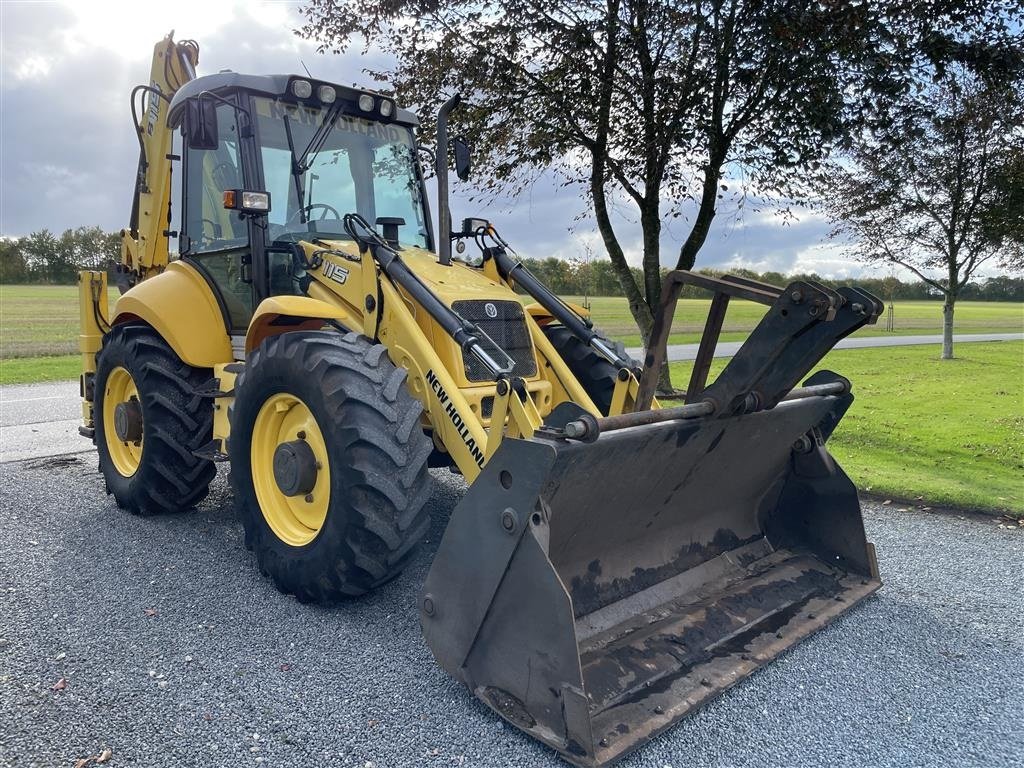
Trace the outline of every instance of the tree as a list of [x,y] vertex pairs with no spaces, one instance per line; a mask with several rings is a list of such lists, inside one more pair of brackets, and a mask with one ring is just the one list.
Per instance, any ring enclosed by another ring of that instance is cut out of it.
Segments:
[[65,230],[59,237],[44,229],[21,238],[0,238],[0,282],[32,282],[39,283],[72,284],[76,282],[78,271],[84,269],[99,270],[112,268],[119,260],[121,239],[119,233],[108,233],[97,227],[83,227]]
[[853,238],[853,254],[866,261],[894,264],[906,268],[943,295],[943,359],[953,358],[954,307],[971,277],[987,262],[1010,268],[1021,266],[1024,235],[1020,181],[1024,131],[1020,128],[1024,109],[1020,81],[1002,76],[985,78],[964,65],[953,65],[903,96],[894,106],[889,119],[854,144],[841,165],[828,174],[826,208],[835,224],[832,236]]
[[48,229],[44,229],[19,239],[18,243],[25,260],[26,265],[33,282],[52,282],[50,266],[58,246],[58,240]]
[[[613,270],[644,340],[648,338],[660,295],[661,231],[665,216],[680,217],[691,203],[697,210],[677,262],[690,269],[705,241],[720,200],[729,195],[740,205],[751,189],[759,196],[804,194],[802,170],[811,168],[843,132],[845,100],[854,75],[862,83],[860,60],[871,54],[878,14],[860,0],[807,3],[802,0],[510,0],[506,2],[418,2],[410,0],[309,0],[303,9],[307,22],[300,33],[318,40],[322,50],[342,51],[360,36],[395,58],[394,70],[370,73],[393,86],[401,100],[429,118],[445,95],[458,90],[468,98],[470,106],[452,117],[475,148],[479,189],[484,195],[517,190],[548,166],[582,189],[591,207]],[[642,272],[639,281],[630,269],[611,214],[621,204],[633,207],[642,229]]]
[[24,255],[17,239],[0,237],[0,284],[13,284],[27,282],[29,277],[29,273]]

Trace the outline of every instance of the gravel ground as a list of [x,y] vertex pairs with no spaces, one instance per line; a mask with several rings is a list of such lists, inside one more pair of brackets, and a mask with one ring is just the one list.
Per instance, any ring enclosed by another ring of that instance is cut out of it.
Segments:
[[[259,576],[230,510],[230,495],[223,473],[198,511],[168,518],[138,519],[119,512],[105,495],[91,455],[0,465],[0,764],[12,766],[73,766],[78,758],[112,749],[111,766],[373,766],[564,766],[552,752],[504,724],[436,666],[420,635],[414,601],[446,519],[465,487],[445,472],[438,473],[430,539],[406,573],[367,599],[330,609],[299,605]],[[1018,766],[1024,763],[1024,530],[1001,529],[990,518],[897,511],[871,503],[866,510],[870,536],[877,544],[885,586],[877,596],[624,761],[624,766],[934,766],[939,765]],[[67,687],[50,690],[62,678]]]

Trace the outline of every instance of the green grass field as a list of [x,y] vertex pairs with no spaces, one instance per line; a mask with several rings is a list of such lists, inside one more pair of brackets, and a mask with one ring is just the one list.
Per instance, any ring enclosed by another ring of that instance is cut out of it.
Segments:
[[[920,495],[928,504],[961,506],[1024,516],[1024,344],[1017,342],[957,345],[955,361],[939,361],[937,346],[846,350],[830,353],[824,364],[853,380],[857,399],[830,446],[859,487],[876,494],[913,502]],[[3,384],[76,378],[79,371],[77,294],[74,286],[0,286],[0,380]],[[1024,304],[965,302],[958,306],[955,329],[961,333],[1024,331]],[[617,298],[590,298],[594,321],[610,335],[634,347],[640,343],[624,300]],[[896,334],[940,333],[941,305],[937,302],[902,302],[895,306]],[[681,301],[671,341],[675,343],[697,342],[707,309],[707,301]],[[764,313],[761,306],[736,301],[727,316],[723,340],[742,339]],[[686,385],[689,363],[672,364],[675,385]],[[860,334],[885,335],[884,323],[863,329]],[[725,363],[716,360],[716,371]],[[118,293],[111,289],[111,303]]]
[[[962,302],[957,304],[955,316],[956,333],[1024,332],[1024,303],[980,302]],[[938,301],[903,301],[894,305],[894,332],[886,332],[884,315],[876,325],[866,326],[857,332],[857,336],[937,334],[942,332],[942,304]],[[641,346],[641,340],[625,300],[618,297],[590,297],[589,302],[595,324],[612,337],[634,347]],[[686,298],[678,303],[669,343],[693,343],[700,340],[710,301]],[[762,317],[766,308],[748,301],[735,301],[730,304],[723,327],[722,341],[742,340]],[[581,305],[583,297],[565,297]]]
[[[918,504],[959,507],[1024,516],[1024,341],[962,344],[954,361],[939,360],[937,345],[834,351],[820,365],[851,379],[856,399],[828,446],[859,488],[886,498]],[[674,385],[683,385],[688,379],[692,363],[675,363],[671,365]],[[725,366],[726,360],[716,360],[711,373],[712,378]]]
[[[38,286],[0,285],[0,362],[20,358],[47,358],[77,354],[78,314],[76,286]],[[956,327],[957,333],[1003,332],[1024,331],[1024,303],[964,302],[957,307]],[[596,324],[613,338],[623,341],[627,346],[641,346],[640,338],[624,299],[616,297],[591,297],[589,301]],[[899,302],[895,307],[895,334],[941,333],[941,302]],[[703,326],[709,303],[705,300],[683,300],[679,302],[670,343],[697,342]],[[764,313],[764,307],[749,302],[737,301],[730,306],[723,329],[723,341],[743,339]],[[64,377],[67,365],[42,359],[30,364],[5,365],[0,382],[29,381]],[[878,324],[860,329],[858,335],[887,335],[883,319]],[[112,287],[109,291],[111,306],[119,294]],[[582,297],[566,297],[581,304]],[[48,367],[54,367],[53,376],[49,375]]]

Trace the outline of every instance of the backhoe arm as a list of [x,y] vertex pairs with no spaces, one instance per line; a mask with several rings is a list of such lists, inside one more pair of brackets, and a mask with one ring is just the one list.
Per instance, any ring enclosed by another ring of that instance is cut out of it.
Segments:
[[[171,214],[170,203],[172,168],[171,164],[172,132],[167,123],[167,110],[171,98],[182,85],[196,77],[195,68],[198,63],[198,45],[190,40],[174,42],[172,32],[154,47],[150,84],[137,86],[131,96],[133,120],[139,141],[140,153],[129,229],[122,230],[122,255],[120,271],[127,273],[129,283],[134,284],[164,270],[169,260],[168,240]],[[140,100],[144,108],[139,110]]]

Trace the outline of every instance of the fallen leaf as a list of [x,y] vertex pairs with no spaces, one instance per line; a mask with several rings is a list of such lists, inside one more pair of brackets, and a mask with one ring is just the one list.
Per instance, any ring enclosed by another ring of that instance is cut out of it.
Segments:
[[893,502],[892,501],[891,499],[887,499],[882,502],[883,505],[889,505]]
[[279,667],[280,671],[285,672],[286,672],[290,671],[291,667],[292,666],[288,663],[282,663]]
[[65,689],[67,685],[67,680],[62,676],[55,684],[51,686],[50,690],[55,691],[60,691]]
[[87,766],[94,764],[103,764],[108,762],[112,757],[112,749],[106,748],[99,754],[79,759],[75,764],[75,768],[87,768]]
[[153,608],[144,608],[144,614],[148,617],[158,616],[158,611]]
[[56,655],[55,660],[58,661],[62,660],[66,658],[66,653],[62,652],[61,652]]

